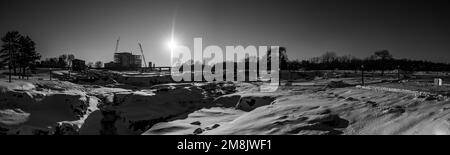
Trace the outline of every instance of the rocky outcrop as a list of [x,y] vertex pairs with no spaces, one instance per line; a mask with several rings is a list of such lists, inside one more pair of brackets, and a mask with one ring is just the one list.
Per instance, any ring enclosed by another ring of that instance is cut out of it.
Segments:
[[187,117],[188,114],[200,109],[214,106],[212,103],[214,99],[221,95],[234,92],[235,86],[233,85],[219,84],[215,85],[207,84],[166,84],[153,86],[150,90],[145,90],[134,92],[118,92],[112,93],[110,97],[105,97],[113,100],[104,103],[100,108],[102,112],[97,112],[89,116],[82,128],[80,134],[141,134],[151,128],[154,124],[170,120]]
[[257,95],[248,95],[241,97],[241,98],[236,106],[237,109],[249,112],[259,107],[260,107],[272,104],[275,99],[277,98],[276,96],[261,94]]
[[213,105],[217,107],[231,108],[235,108],[244,111],[248,112],[260,107],[272,104],[279,95],[277,95],[269,93],[250,93],[248,94],[234,94],[226,95],[219,97],[215,100],[214,99]]
[[68,131],[76,133],[83,122],[84,118],[93,111],[97,110],[98,99],[84,94],[80,94],[72,92],[55,92],[55,93],[35,91],[36,90],[22,91],[9,90],[0,92],[0,113],[1,115],[0,126],[8,131],[2,131],[6,134],[64,134]]

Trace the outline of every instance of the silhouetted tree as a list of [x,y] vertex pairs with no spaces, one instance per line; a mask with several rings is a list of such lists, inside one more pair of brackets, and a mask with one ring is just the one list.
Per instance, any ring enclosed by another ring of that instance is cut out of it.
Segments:
[[384,72],[387,68],[388,65],[393,65],[388,63],[390,62],[387,60],[392,60],[393,58],[393,57],[388,50],[380,50],[382,51],[378,51],[374,53],[374,55],[379,61],[380,59],[380,63],[377,65],[380,65],[381,75],[384,76]]
[[67,59],[69,67],[68,74],[70,78],[71,75],[72,66],[72,62],[75,58],[75,56],[73,54],[69,54],[68,56],[67,54]]
[[68,55],[66,54],[62,54],[64,55],[60,55],[58,59],[58,66],[65,67],[69,67],[68,64],[69,66],[68,61]]
[[[289,61],[287,54],[287,49],[284,47],[280,47],[278,48],[279,56],[279,66],[281,70],[286,70],[288,69],[288,65]],[[273,49],[269,49],[266,54],[266,56],[262,56],[260,61],[267,61],[267,69],[270,70],[271,70],[271,53]]]
[[99,61],[95,62],[95,66],[94,64],[95,68],[102,68],[103,64],[101,61]]
[[35,45],[35,43],[30,37],[26,36],[21,36],[19,40],[19,44],[20,48],[18,56],[20,56],[17,58],[18,66],[20,67],[22,78],[23,78],[27,75],[26,72],[31,69],[33,69],[37,62],[41,57],[39,53],[37,53]]
[[87,65],[88,68],[93,68],[94,67],[94,63],[92,62],[88,62]]
[[34,68],[37,62],[41,57],[36,51],[35,43],[30,37],[26,36],[22,36],[19,32],[15,31],[10,31],[3,37],[1,39],[3,43],[2,48],[0,52],[0,57],[2,60],[2,64],[8,63],[9,73],[9,80],[11,83],[11,74],[13,70],[15,75],[17,73],[17,68],[21,74],[20,74],[19,78],[24,78],[28,70]]
[[[383,72],[387,70],[392,70],[399,69],[403,71],[408,73],[416,71],[450,71],[450,64],[442,63],[437,63],[426,61],[415,60],[401,59],[397,59],[393,58],[391,54],[387,51],[381,51],[364,59],[359,59],[355,57],[347,55],[348,56],[337,56],[331,63],[322,60],[330,60],[328,59],[324,59],[324,55],[318,57],[314,57],[307,60],[300,61],[293,61],[289,62],[293,69],[298,70],[298,69],[311,70],[331,70],[335,69],[344,70],[353,70],[357,72],[364,63],[365,71],[372,71],[379,70]],[[325,56],[329,58],[331,56]]]
[[327,52],[321,56],[322,62],[325,63],[330,64],[336,60],[337,58],[337,54],[334,52]]
[[76,57],[72,54],[68,54],[67,57],[67,62],[69,66],[70,69],[72,66],[72,62],[75,58]]
[[289,60],[287,54],[287,49],[284,47],[279,47],[279,52],[280,68],[282,70],[289,70],[288,65]]
[[3,37],[1,39],[3,43],[2,48],[0,52],[0,58],[2,58],[2,63],[6,64],[7,63],[8,64],[9,74],[9,82],[11,82],[11,73],[13,69],[15,74],[16,74],[16,65],[15,58],[16,58],[19,51],[19,40],[21,36],[20,35],[18,31],[10,31]]

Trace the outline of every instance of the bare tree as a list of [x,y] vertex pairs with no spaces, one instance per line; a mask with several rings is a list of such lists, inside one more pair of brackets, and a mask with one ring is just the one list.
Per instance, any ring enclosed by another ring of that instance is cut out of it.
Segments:
[[2,48],[0,52],[0,57],[2,60],[0,63],[4,64],[8,62],[9,74],[9,82],[11,82],[11,75],[13,70],[15,75],[17,72],[18,68],[20,73],[19,78],[25,78],[26,73],[28,69],[32,69],[36,65],[37,61],[42,57],[36,52],[35,43],[30,37],[26,36],[22,36],[19,32],[15,31],[10,31],[3,37],[1,39],[3,43]]
[[72,54],[68,54],[70,55],[67,55],[67,59],[69,67],[68,73],[69,79],[71,75],[72,66],[72,62],[75,58],[76,57]]
[[87,64],[88,68],[93,68],[94,67],[94,63],[92,62],[88,62]]
[[99,61],[95,62],[95,66],[94,64],[95,68],[102,68],[103,64],[101,61]]
[[34,68],[34,67],[39,59],[41,58],[40,54],[36,52],[35,42],[29,37],[27,36],[21,36],[19,40],[20,49],[19,52],[19,56],[17,59],[19,69],[21,72],[22,79],[23,77],[24,79],[26,75],[28,78],[27,74],[26,74],[27,70]]
[[321,56],[322,62],[325,63],[330,63],[336,60],[338,56],[337,55],[335,52],[327,52]]
[[63,66],[61,67],[67,68],[68,66],[68,55],[66,54],[62,54],[64,55],[60,55],[58,59],[60,59],[58,61],[58,65]]
[[19,43],[20,36],[19,32],[15,31],[10,31],[3,37],[1,39],[3,43],[2,48],[0,52],[0,56],[3,60],[1,61],[8,63],[9,73],[9,82],[11,82],[11,77],[12,71],[13,69],[15,74],[16,72],[16,63],[15,59],[17,56],[17,55],[19,48]]
[[386,64],[388,60],[392,60],[393,58],[393,57],[388,50],[380,50],[382,51],[378,51],[374,53],[375,58],[376,58],[382,62],[380,63],[381,69],[381,76],[384,76],[384,73],[386,69],[387,64]]

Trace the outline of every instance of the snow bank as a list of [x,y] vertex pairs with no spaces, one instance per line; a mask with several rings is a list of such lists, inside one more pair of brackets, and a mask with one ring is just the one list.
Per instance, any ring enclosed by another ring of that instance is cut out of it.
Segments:
[[416,91],[404,89],[392,88],[385,87],[369,86],[356,86],[357,88],[370,90],[379,91],[386,91],[390,92],[403,93],[412,94],[416,96],[425,95],[431,94],[427,92]]
[[398,93],[402,93],[409,94],[413,95],[418,98],[424,98],[429,101],[435,100],[442,101],[447,99],[449,97],[429,92],[421,91],[415,91],[406,89],[392,88],[386,87],[368,86],[357,86],[357,88],[376,91],[381,91]]
[[36,87],[35,85],[29,82],[21,81],[14,81],[11,83],[2,80],[1,82],[0,80],[0,91],[5,92],[5,91],[16,90],[22,90],[22,91],[35,89]]
[[[8,116],[12,116],[7,121],[3,120],[0,124],[2,126],[6,126],[13,127],[10,132],[13,134],[22,134],[21,129],[15,130],[13,126],[30,126],[27,128],[34,128],[48,132],[52,128],[56,125],[58,126],[58,122],[67,121],[78,121],[96,109],[97,101],[86,96],[75,94],[48,94],[44,96],[40,96],[43,94],[34,94],[27,92],[9,92],[0,94],[0,100],[3,102],[0,106],[4,113],[8,113]],[[6,119],[3,115],[2,119]],[[13,114],[11,110],[15,112]]]
[[275,135],[298,134],[315,134],[313,135],[322,134],[326,135],[335,134],[342,134],[342,130],[348,126],[349,122],[338,115],[332,113],[325,107],[316,106],[312,105],[308,105],[311,100],[309,100],[305,97],[301,97],[301,101],[297,99],[293,100],[287,100],[271,105],[258,108],[250,112],[244,114],[234,120],[224,124],[218,128],[204,133],[204,134],[221,135],[265,135],[270,134]]
[[399,93],[395,91],[377,91],[352,87],[329,89],[321,91],[305,91],[301,93],[296,92],[288,94],[272,94],[276,99],[253,109],[237,109],[232,103],[247,104],[248,100],[241,99],[245,94],[251,99],[261,98],[254,92],[237,93],[220,97],[213,102],[217,106],[224,106],[210,109],[202,109],[193,113],[186,118],[167,122],[159,123],[143,134],[183,134],[228,135],[338,135],[342,134],[349,135],[423,135],[433,135],[450,134],[450,100],[446,98],[439,100],[430,100],[426,98],[420,98],[410,93]]
[[[0,93],[0,126],[5,129],[4,134],[54,134],[54,129],[62,124],[61,122],[69,122],[74,125],[80,127],[85,117],[97,109],[98,100],[94,97],[88,96],[82,93],[67,91],[60,92],[52,91],[38,91],[36,87],[28,87],[31,89],[21,90],[10,90],[11,86],[8,91],[4,89]],[[3,84],[2,87],[6,87]]]
[[106,104],[101,108],[101,112],[97,112],[90,115],[80,131],[80,134],[141,134],[157,123],[176,118],[184,118],[190,113],[205,107],[212,107],[211,103],[217,95],[227,91],[226,89],[221,89],[220,85],[213,87],[205,85],[187,84],[167,84],[163,85],[158,85],[151,88],[152,90],[133,92],[121,92],[113,93],[113,100],[110,104]]
[[186,135],[197,134],[205,132],[219,128],[223,124],[232,121],[246,112],[243,111],[229,108],[213,107],[215,108],[202,109],[194,112],[188,115],[187,119],[182,119],[176,120],[169,122],[163,122],[156,124],[149,130],[143,133],[143,135]]

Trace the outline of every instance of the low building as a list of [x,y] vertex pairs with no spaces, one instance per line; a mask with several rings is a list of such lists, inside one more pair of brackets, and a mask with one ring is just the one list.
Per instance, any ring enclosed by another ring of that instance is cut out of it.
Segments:
[[126,52],[122,52],[120,53],[115,53],[114,56],[114,62],[105,63],[105,68],[117,70],[133,70],[138,69],[142,67],[142,62],[141,55],[134,55],[131,53]]
[[87,69],[86,62],[83,60],[78,59],[74,59],[73,61],[72,59],[72,71],[83,71]]
[[148,65],[149,68],[152,68],[152,62],[149,62]]
[[112,61],[104,64],[104,68],[111,69],[116,67],[116,63],[115,63]]

